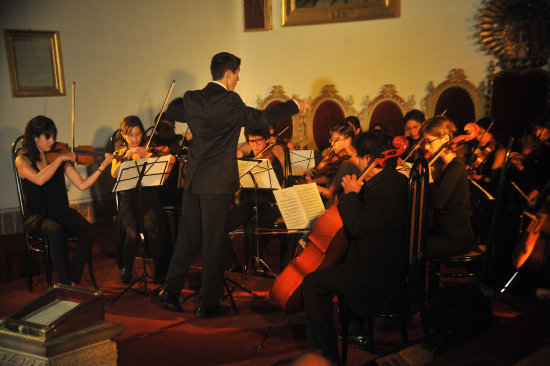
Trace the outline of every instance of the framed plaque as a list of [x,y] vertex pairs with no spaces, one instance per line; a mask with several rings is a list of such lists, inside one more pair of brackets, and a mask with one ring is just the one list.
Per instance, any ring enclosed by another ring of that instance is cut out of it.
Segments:
[[4,30],[11,83],[12,95],[16,97],[53,96],[65,95],[65,88],[59,31]]

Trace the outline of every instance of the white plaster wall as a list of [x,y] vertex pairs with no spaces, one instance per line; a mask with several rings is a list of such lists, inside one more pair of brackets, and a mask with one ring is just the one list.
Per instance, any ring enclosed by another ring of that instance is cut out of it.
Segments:
[[[265,97],[274,84],[283,85],[288,95],[317,96],[322,85],[333,83],[344,97],[353,96],[355,109],[360,112],[365,94],[374,98],[386,82],[395,84],[400,95],[407,99],[411,94],[415,96],[417,108],[426,93],[426,85],[431,80],[438,85],[452,68],[463,68],[470,81],[477,85],[485,78],[490,58],[482,54],[475,42],[474,16],[481,5],[481,0],[402,0],[401,18],[307,26],[281,27],[281,0],[273,0],[273,31],[245,33],[242,27],[242,1],[235,0],[0,0],[0,24],[2,29],[60,30],[67,95],[60,97],[12,98],[11,93],[4,37],[0,44],[0,185],[3,189],[0,199],[0,209],[16,207],[17,203],[9,151],[12,140],[22,134],[25,123],[35,115],[44,114],[55,120],[59,130],[58,141],[70,140],[71,82],[77,83],[76,143],[103,147],[123,116],[136,113],[148,126],[159,109],[173,79],[176,83],[171,99],[189,89],[201,88],[210,78],[209,64],[212,54],[221,51],[233,52],[242,58],[241,80],[237,89],[247,104],[254,106],[258,95]],[[68,193],[71,200],[88,199],[89,192],[80,192],[72,187]]]

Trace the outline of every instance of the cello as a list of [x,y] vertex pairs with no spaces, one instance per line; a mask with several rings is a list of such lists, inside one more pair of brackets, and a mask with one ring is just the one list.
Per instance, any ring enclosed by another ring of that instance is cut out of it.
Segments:
[[[301,285],[304,277],[309,273],[341,262],[345,255],[348,245],[344,230],[344,226],[336,204],[330,207],[318,220],[313,227],[311,233],[307,236],[307,240],[301,253],[288,264],[276,279],[270,291],[270,297],[273,302],[282,308],[284,312],[290,314],[299,312],[303,308],[301,292]],[[396,136],[393,141],[394,149],[384,151],[366,167],[357,180],[362,181],[375,166],[379,165],[383,167],[387,159],[400,156],[407,148],[408,140],[402,136]]]

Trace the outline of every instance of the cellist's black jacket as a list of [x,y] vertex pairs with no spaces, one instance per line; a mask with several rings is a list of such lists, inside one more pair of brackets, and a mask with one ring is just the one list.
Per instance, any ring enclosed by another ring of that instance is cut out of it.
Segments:
[[352,310],[359,313],[370,312],[384,312],[393,309],[388,309],[390,301],[394,299],[397,291],[399,267],[403,253],[405,216],[407,195],[407,180],[405,176],[392,169],[384,169],[365,183],[360,194],[352,193],[345,194],[337,205],[349,240],[349,248],[344,265],[354,273],[354,280],[344,285],[344,295]]

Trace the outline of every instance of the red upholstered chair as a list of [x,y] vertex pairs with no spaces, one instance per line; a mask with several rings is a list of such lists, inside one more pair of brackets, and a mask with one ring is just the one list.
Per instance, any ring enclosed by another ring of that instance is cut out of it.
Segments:
[[410,109],[414,102],[414,98],[412,95],[408,104],[403,98],[397,94],[396,87],[392,84],[385,84],[379,95],[372,100],[367,96],[365,102],[365,108],[359,113],[359,117],[362,123],[362,129],[367,130],[372,126],[376,124],[380,124],[386,127],[387,131],[393,135],[404,135],[404,128],[403,117]]
[[345,99],[338,95],[337,91],[334,85],[324,85],[321,90],[320,95],[315,98],[312,103],[312,111],[310,117],[305,120],[305,130],[306,146],[310,149],[315,149],[322,150],[330,146],[328,140],[330,137],[330,129],[334,126],[342,121],[346,116],[355,116],[358,114],[352,106],[352,102]]
[[445,111],[445,116],[449,117],[454,123],[458,129],[462,129],[466,123],[473,122],[487,115],[486,102],[486,91],[485,82],[481,82],[479,88],[476,88],[466,77],[463,69],[452,69],[446,79],[436,87],[431,81],[428,86],[429,93],[422,101],[425,115],[428,118],[441,114]]
[[[258,97],[257,102],[257,109],[264,109],[287,101],[291,99],[285,94],[282,86],[278,85],[274,85],[270,93],[266,98],[262,99]],[[274,134],[277,135],[287,127],[289,128],[279,136],[284,140],[290,139],[294,141],[293,131],[295,123],[299,123],[298,118],[295,117],[296,121],[295,122],[293,117],[288,118],[276,124]]]

